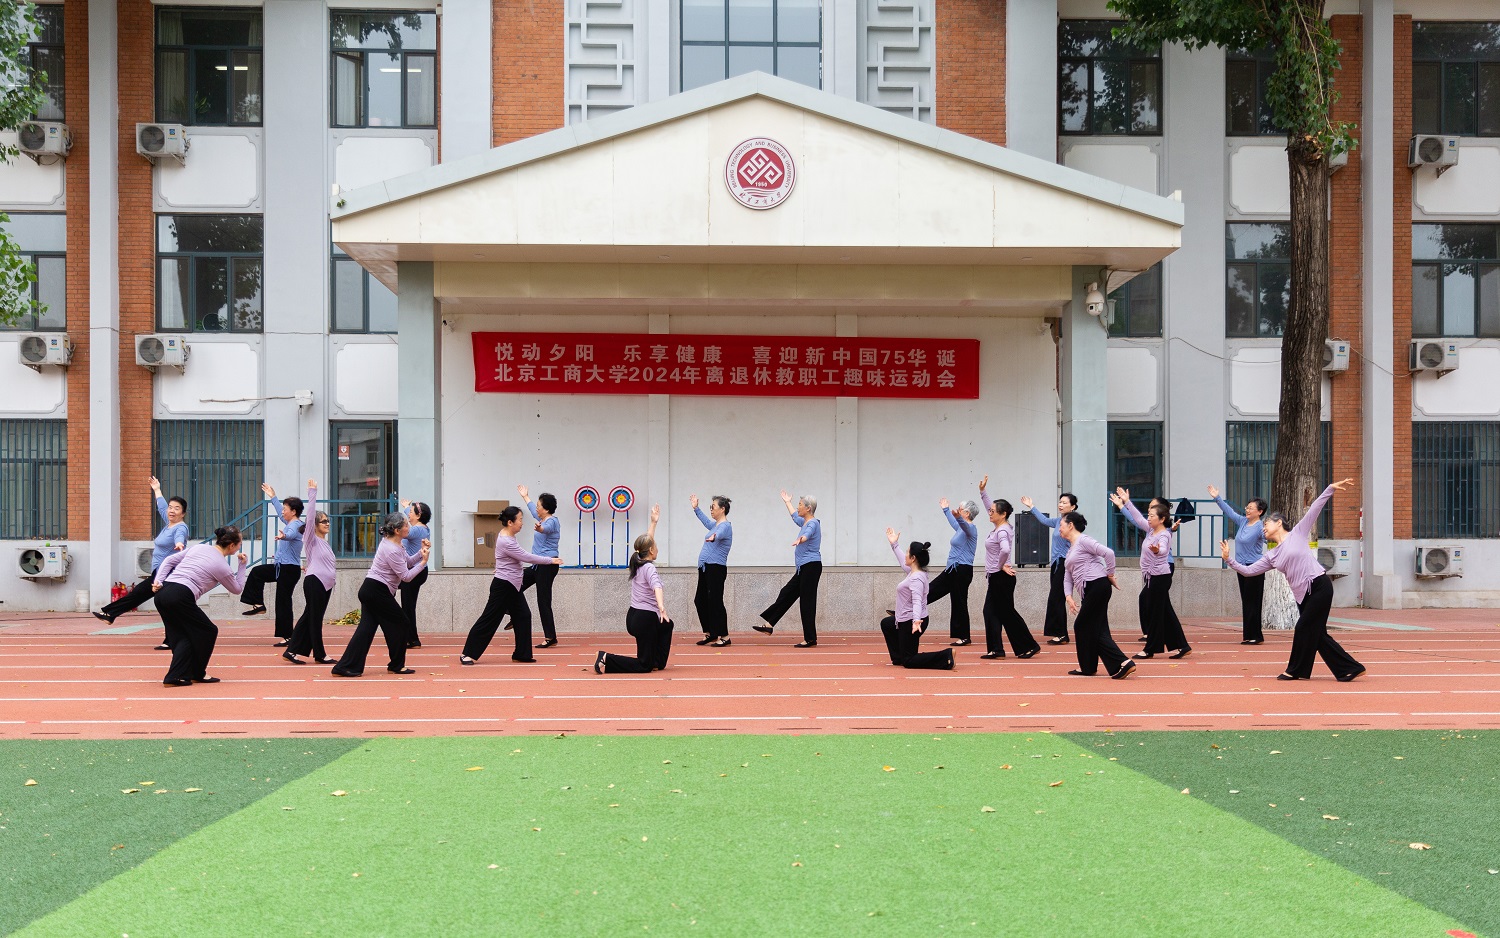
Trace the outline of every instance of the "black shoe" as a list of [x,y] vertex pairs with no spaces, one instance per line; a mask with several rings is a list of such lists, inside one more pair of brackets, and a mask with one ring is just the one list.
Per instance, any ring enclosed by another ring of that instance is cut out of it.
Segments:
[[1294,681],[1299,679],[1295,676],[1284,672],[1277,675],[1275,679],[1282,681]]
[[1133,658],[1138,659],[1146,660],[1154,658],[1156,654],[1143,651],[1132,656]]
[[1187,646],[1168,656],[1170,659],[1179,659],[1187,657],[1191,652],[1191,646]]
[[115,620],[115,617],[95,610],[92,614],[95,618],[112,625]]
[[713,641],[713,636],[705,636],[702,640],[695,643],[695,645],[700,646],[710,645]]
[[512,655],[511,660],[517,663],[536,663],[537,659],[533,657],[531,658],[519,658]]
[[1040,649],[1033,649],[1016,655],[1017,659],[1028,659],[1035,656]]
[[171,650],[171,646],[165,643],[164,643],[154,646],[155,650]]
[[316,663],[320,664],[329,665],[337,664],[338,660],[339,659],[327,656],[316,659]]
[[603,668],[607,652],[599,651],[596,657],[593,667],[596,674],[603,674],[604,672]]
[[894,616],[895,614],[895,610],[893,609],[886,609],[885,612],[889,615]]
[[352,678],[357,678],[362,676],[362,671],[358,672],[352,672],[339,670],[338,668],[334,668],[331,672],[332,675],[341,677]]
[[1336,680],[1340,682],[1351,682],[1366,672],[1364,668],[1360,668],[1358,671],[1336,676]]
[[514,625],[514,621],[513,620],[506,623],[503,629],[507,631],[512,630]]
[[725,647],[732,644],[731,640],[727,637],[723,637],[718,640],[711,643],[712,647]]
[[390,673],[403,675],[415,673],[414,669],[407,667],[395,668],[388,665],[387,669]]
[[298,656],[289,651],[282,653],[282,657],[291,663],[299,665],[306,664]]
[[287,647],[290,643],[290,639],[282,639],[282,640],[275,642],[272,647]]
[[252,606],[249,610],[242,612],[242,616],[251,616],[265,614],[267,611],[267,607],[263,605],[258,605],[256,606]]
[[477,663],[476,659],[470,658],[465,655],[461,655],[459,662],[462,665],[467,666],[471,666]]
[[805,641],[794,644],[794,647],[799,648],[809,648],[818,646],[816,641],[809,642]]
[[189,686],[194,683],[192,679],[186,678],[173,680],[163,680],[163,686],[170,687],[180,687]]
[[535,647],[539,649],[543,649],[552,647],[558,644],[558,639],[546,639],[541,643],[537,644]]
[[1125,678],[1136,669],[1136,665],[1132,662],[1128,660],[1110,677],[1117,680]]
[[1069,644],[1069,638],[1065,636],[1063,637],[1058,637],[1049,639],[1047,644],[1058,645]]
[[1094,676],[1094,672],[1086,672],[1076,669],[1068,670],[1067,674],[1071,676]]
[[407,649],[419,648],[423,647],[421,641],[411,641],[406,644]]
[[948,670],[953,670],[955,666],[955,659],[951,649],[946,651],[947,657],[943,669]]
[[972,641],[969,639],[958,639],[950,642],[950,647],[958,647],[970,645]]
[[192,679],[194,683],[207,684],[220,683],[220,678],[205,676],[204,677]]
[[1246,640],[1243,640],[1239,643],[1242,645],[1259,645],[1263,643],[1263,640],[1257,639],[1250,639]]
[[1003,653],[995,652],[988,652],[980,656],[981,658],[986,660],[997,659],[1002,659],[1006,657]]
[[769,635],[773,634],[773,626],[756,625],[752,626],[753,630]]

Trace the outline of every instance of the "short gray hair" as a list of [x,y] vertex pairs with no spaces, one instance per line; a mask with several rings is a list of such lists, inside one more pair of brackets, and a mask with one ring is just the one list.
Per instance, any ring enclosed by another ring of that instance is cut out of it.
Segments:
[[817,508],[817,499],[811,495],[803,495],[799,497],[799,503],[805,506],[811,513],[815,513]]
[[963,509],[970,520],[979,517],[979,505],[972,500],[965,500],[960,503],[959,507]]

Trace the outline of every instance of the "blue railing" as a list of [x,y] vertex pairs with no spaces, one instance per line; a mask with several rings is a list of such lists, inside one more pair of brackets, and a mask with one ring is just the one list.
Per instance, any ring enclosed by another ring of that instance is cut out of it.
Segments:
[[[1208,499],[1189,499],[1198,513],[1193,520],[1185,520],[1173,538],[1173,557],[1179,559],[1220,558],[1219,544],[1221,540],[1232,539],[1229,519],[1222,514],[1215,501]],[[1139,553],[1143,535],[1122,512],[1111,507],[1109,534],[1111,548],[1128,556]],[[1182,499],[1171,499],[1174,510]],[[1145,514],[1145,503],[1137,503]]]
[[[340,561],[372,558],[379,539],[378,529],[386,514],[399,510],[399,500],[393,495],[382,498],[317,500],[317,510],[327,513],[330,519],[329,541]],[[270,500],[261,500],[228,522],[241,530],[249,563],[253,565],[266,562],[274,555],[275,539],[281,524],[279,514],[273,510]]]

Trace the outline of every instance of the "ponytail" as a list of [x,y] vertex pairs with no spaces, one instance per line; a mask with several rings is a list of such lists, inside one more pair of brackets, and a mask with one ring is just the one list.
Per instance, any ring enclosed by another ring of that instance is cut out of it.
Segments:
[[649,554],[655,546],[655,541],[650,535],[642,534],[634,541],[633,550],[628,563],[629,577],[633,579],[638,570],[648,562]]
[[226,525],[215,530],[214,537],[216,546],[221,548],[234,546],[242,543],[242,536],[240,531],[236,526]]

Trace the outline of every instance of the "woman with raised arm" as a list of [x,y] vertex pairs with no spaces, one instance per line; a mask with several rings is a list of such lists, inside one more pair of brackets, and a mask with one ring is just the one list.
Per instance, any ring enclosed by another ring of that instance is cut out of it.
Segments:
[[674,625],[665,607],[663,584],[653,562],[659,554],[654,536],[660,513],[659,506],[652,506],[648,531],[635,539],[629,562],[630,592],[631,598],[626,617],[626,631],[636,640],[636,653],[634,657],[613,654],[600,650],[596,656],[594,667],[595,673],[644,673],[665,668],[668,660]]
[[560,520],[556,517],[557,501],[554,494],[542,492],[535,501],[531,501],[526,485],[517,485],[518,492],[535,520],[531,553],[549,559],[542,563],[533,563],[524,569],[521,592],[535,585],[539,619],[544,633],[544,641],[534,647],[541,649],[550,648],[558,643],[552,604],[553,585],[560,566],[550,561],[560,556]]
[[317,489],[315,480],[309,479],[305,510],[313,516],[314,522],[304,537],[305,558],[303,572],[304,611],[295,624],[290,642],[283,654],[284,659],[294,664],[305,664],[299,656],[311,655],[318,664],[335,664],[337,660],[327,655],[323,640],[323,620],[336,579],[336,558],[328,539],[331,521],[328,513],[315,509]]
[[531,645],[531,612],[523,593],[524,564],[562,565],[561,557],[546,557],[524,551],[515,540],[525,521],[520,506],[510,505],[498,514],[502,527],[496,539],[494,572],[486,605],[469,631],[460,659],[461,665],[473,665],[486,650],[502,619],[508,615],[511,621],[506,627],[515,632],[515,647],[511,657],[515,662],[532,663],[536,661]]
[[1231,543],[1227,540],[1220,541],[1221,558],[1243,576],[1256,576],[1275,568],[1285,576],[1297,603],[1299,615],[1296,623],[1288,666],[1277,680],[1310,679],[1315,655],[1320,656],[1339,682],[1350,682],[1365,672],[1365,668],[1328,634],[1327,624],[1333,601],[1333,587],[1310,545],[1310,535],[1319,515],[1335,491],[1341,491],[1353,484],[1352,478],[1328,486],[1291,530],[1286,527],[1284,515],[1279,510],[1266,516],[1263,524],[1266,537],[1278,545],[1249,564],[1243,564],[1231,556]]
[[251,607],[242,613],[246,616],[263,614],[267,611],[264,601],[264,587],[267,582],[276,582],[274,636],[280,640],[274,643],[275,647],[287,647],[294,627],[293,598],[296,585],[301,577],[301,559],[304,529],[304,503],[299,497],[278,498],[269,483],[263,483],[261,488],[270,504],[271,510],[278,513],[282,521],[281,531],[276,535],[273,559],[254,567],[247,578],[241,602]]
[[[247,576],[247,557],[241,550],[241,534],[234,525],[216,529],[213,544],[198,544],[168,556],[157,570],[152,582],[156,607],[166,626],[168,643],[172,651],[171,665],[163,680],[164,686],[186,686],[196,683],[218,683],[220,679],[206,674],[219,630],[198,605],[198,600],[216,585],[222,585],[231,593],[241,593]],[[227,559],[237,554],[238,569],[231,571]]]
[[770,635],[782,616],[788,611],[793,603],[800,603],[800,613],[804,639],[793,647],[808,648],[817,646],[816,618],[818,585],[821,575],[821,524],[815,516],[817,501],[812,495],[801,496],[794,508],[789,494],[783,489],[780,496],[788,511],[793,524],[799,527],[798,537],[793,541],[795,570],[793,576],[783,587],[775,600],[760,616],[767,624],[753,626],[753,630]]
[[1140,563],[1143,583],[1139,603],[1142,628],[1146,636],[1146,649],[1132,657],[1139,659],[1149,659],[1171,648],[1174,660],[1185,657],[1192,651],[1171,601],[1170,592],[1173,574],[1168,562],[1172,534],[1171,519],[1161,503],[1153,501],[1148,509],[1148,516],[1143,518],[1124,488],[1109,496],[1111,501],[1145,536],[1141,544]]
[[1005,657],[1002,632],[1009,637],[1013,651],[1018,658],[1027,659],[1037,654],[1040,648],[1024,619],[1015,608],[1014,600],[1017,578],[1010,561],[1014,545],[1014,528],[1009,519],[1013,510],[1007,499],[992,501],[987,491],[988,475],[978,483],[982,501],[994,527],[986,537],[985,567],[986,571],[986,591],[983,610],[987,651],[980,658],[996,659]]
[[726,520],[731,506],[730,498],[718,495],[711,497],[708,516],[700,509],[698,495],[690,495],[690,503],[695,515],[708,531],[698,557],[698,573],[694,604],[704,635],[697,645],[727,646],[731,644],[728,634],[728,618],[724,600],[724,590],[727,577],[727,562],[732,545],[733,534],[731,524]]
[[[409,557],[419,554],[423,546],[431,546],[431,531],[429,525],[432,515],[431,507],[425,502],[402,500],[400,504],[401,510],[407,514],[409,525],[407,534],[403,539],[403,547]],[[409,623],[408,648],[421,647],[418,625],[417,608],[420,592],[428,577],[428,568],[425,564],[419,573],[409,581],[402,582],[399,587],[400,605]]]
[[1077,508],[1076,495],[1064,491],[1060,496],[1057,505],[1057,516],[1049,518],[1038,510],[1029,496],[1022,496],[1021,503],[1039,523],[1052,530],[1049,543],[1050,586],[1044,623],[1044,635],[1049,637],[1049,644],[1068,644],[1067,608],[1064,589],[1064,561],[1069,549],[1069,542],[1059,532],[1060,519],[1064,514]]
[[[1074,627],[1079,668],[1067,672],[1075,676],[1093,676],[1102,657],[1111,679],[1124,679],[1137,667],[1122,652],[1111,636],[1108,618],[1108,607],[1113,589],[1119,588],[1115,578],[1115,554],[1111,549],[1084,534],[1086,519],[1078,511],[1069,511],[1059,518],[1059,532],[1070,544],[1064,567],[1064,588],[1068,607],[1076,616]],[[1081,592],[1083,600],[1076,599],[1075,592]]]
[[[1234,549],[1235,561],[1247,566],[1254,564],[1264,552],[1265,540],[1263,521],[1267,506],[1266,502],[1258,497],[1250,499],[1243,515],[1235,511],[1215,486],[1209,485],[1207,490],[1226,518],[1235,524]],[[1242,608],[1242,645],[1260,645],[1263,641],[1262,616],[1261,610],[1264,596],[1265,574],[1246,576],[1237,572],[1237,576]]]
[[343,677],[361,677],[377,627],[383,635],[389,652],[388,672],[398,674],[412,674],[415,670],[405,666],[409,623],[396,598],[400,583],[410,581],[424,569],[429,555],[430,545],[424,544],[417,555],[408,556],[402,543],[410,528],[409,517],[397,511],[388,514],[379,530],[381,539],[368,572],[358,592],[360,604],[360,621],[342,655],[332,669],[332,675]]
[[952,509],[947,499],[943,498],[938,502],[945,518],[955,532],[952,536],[945,568],[931,582],[928,596],[929,602],[936,602],[946,596],[950,598],[950,645],[956,647],[970,645],[971,633],[968,597],[978,543],[978,530],[972,519],[978,515],[978,505],[967,499]]
[[929,559],[930,543],[912,541],[904,554],[898,546],[899,532],[887,527],[886,536],[894,556],[907,575],[898,585],[895,611],[881,620],[881,628],[892,664],[910,669],[935,669],[950,670],[954,668],[954,653],[950,648],[924,653],[919,651],[920,636],[926,630],[928,607],[928,580],[925,572]]
[[[154,539],[150,574],[141,580],[124,596],[109,603],[93,614],[96,618],[112,624],[118,616],[137,608],[152,597],[155,574],[167,557],[186,548],[189,534],[185,518],[187,504],[184,498],[175,495],[170,499],[164,499],[158,478],[150,475],[149,481],[157,513],[165,525]],[[170,646],[166,641],[156,646],[156,650],[168,650]]]

